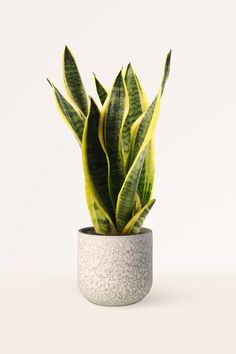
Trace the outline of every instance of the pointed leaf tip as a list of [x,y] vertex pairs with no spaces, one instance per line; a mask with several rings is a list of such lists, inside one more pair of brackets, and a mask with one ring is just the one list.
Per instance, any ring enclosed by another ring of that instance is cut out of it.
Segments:
[[87,116],[88,110],[88,97],[80,75],[76,62],[72,54],[72,53],[67,46],[65,48],[63,60],[63,71],[64,81],[67,93],[69,97],[78,108],[82,111],[85,116]]
[[125,81],[127,77],[127,76],[129,72],[133,72],[133,69],[131,63],[129,62],[125,70]]
[[132,69],[133,69],[130,61],[127,66],[127,70]]
[[72,53],[68,46],[66,45],[64,49],[64,60],[74,60]]
[[116,82],[121,79],[122,79],[122,75],[123,65],[122,67],[118,73],[116,77],[115,82]]
[[70,51],[67,45],[65,45],[64,50],[65,53],[70,53]]
[[101,104],[103,105],[106,99],[108,94],[106,90],[102,84],[100,83],[95,74],[96,73],[93,73],[94,75],[95,84],[97,93],[99,97]]
[[172,52],[172,51],[173,50],[170,50],[167,55],[167,61],[166,59],[167,67],[171,66],[170,65]]
[[170,71],[171,55],[172,51],[170,50],[168,53],[166,58],[164,71],[161,87],[161,95],[162,95],[164,90],[165,84],[169,76]]
[[96,106],[97,108],[97,105],[94,99],[90,96],[89,97],[91,107],[92,106]]
[[47,81],[52,88],[53,86],[53,85],[49,79],[47,77],[46,79]]

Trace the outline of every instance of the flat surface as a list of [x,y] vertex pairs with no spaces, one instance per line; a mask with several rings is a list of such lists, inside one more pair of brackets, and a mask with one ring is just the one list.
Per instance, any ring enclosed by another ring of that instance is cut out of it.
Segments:
[[0,331],[1,335],[0,346],[0,352],[6,354],[21,354],[87,353],[137,353],[200,354],[220,353],[235,354],[236,350],[235,334],[236,316],[236,274],[202,275],[198,274],[188,275],[158,275],[159,282],[154,284],[150,294],[140,303],[127,307],[111,308],[96,306],[86,301],[78,291],[76,285],[76,279],[68,276],[28,277],[21,278],[5,277],[0,277]]

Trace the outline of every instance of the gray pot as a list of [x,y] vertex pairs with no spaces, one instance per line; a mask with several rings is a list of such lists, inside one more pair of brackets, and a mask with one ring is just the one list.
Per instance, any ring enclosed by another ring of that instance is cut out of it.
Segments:
[[152,285],[152,231],[145,228],[141,229],[140,235],[98,235],[94,234],[93,228],[85,228],[78,231],[78,283],[80,291],[89,301],[99,305],[110,306],[116,306],[127,305],[138,302],[146,296],[150,290]]

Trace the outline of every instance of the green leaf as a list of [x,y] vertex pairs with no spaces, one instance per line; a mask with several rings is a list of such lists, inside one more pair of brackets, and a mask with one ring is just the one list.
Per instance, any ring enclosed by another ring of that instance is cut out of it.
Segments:
[[66,123],[71,129],[75,135],[81,146],[82,140],[85,117],[82,112],[78,111],[75,110],[72,106],[62,95],[54,85],[48,80],[48,81],[51,86],[53,90],[55,99],[60,113],[61,113],[62,117]]
[[124,228],[123,230],[123,234],[139,234],[144,220],[148,214],[155,202],[155,199],[153,199],[147,203],[141,210],[136,213]]
[[[133,124],[147,108],[148,106],[147,100],[138,78],[130,64],[129,64],[126,71],[125,80],[128,89],[130,105],[129,106],[129,112],[124,124],[123,131],[123,142],[125,158],[128,166],[129,161],[128,158],[130,152],[131,140],[130,133],[130,129]],[[153,188],[154,174],[154,157],[153,159],[154,145],[152,139],[146,148],[146,152],[142,170],[140,177],[138,189],[138,194],[140,198],[141,206],[145,205],[150,199],[151,193]]]
[[132,127],[131,131],[132,141],[132,148],[130,161],[129,162],[131,166],[136,157],[142,145],[147,133],[150,126],[150,124],[153,118],[153,115],[157,105],[157,97],[156,97],[151,104],[147,110],[134,124]]
[[79,73],[74,57],[66,45],[64,52],[63,69],[63,70],[64,81],[68,94],[71,99],[79,108],[83,113],[86,117],[88,113],[88,97]]
[[146,148],[146,152],[142,170],[141,173],[138,188],[138,194],[140,198],[141,205],[143,206],[147,204],[150,201],[152,194],[154,182],[155,168],[155,163],[154,142],[154,138],[152,138]]
[[167,55],[164,67],[164,71],[163,76],[158,94],[146,112],[136,120],[131,129],[131,133],[132,149],[130,161],[129,160],[130,165],[132,164],[136,157],[145,138],[152,120],[152,114],[154,111],[157,104],[158,99],[160,99],[164,89],[165,84],[169,74],[170,69],[171,51]]
[[116,208],[116,215],[117,225],[118,231],[122,231],[125,226],[128,222],[131,217],[134,206],[136,193],[138,187],[141,170],[143,166],[143,161],[145,156],[146,148],[153,136],[154,131],[158,118],[160,107],[160,103],[163,85],[162,84],[166,74],[166,63],[163,77],[159,91],[157,96],[147,110],[136,120],[131,129],[131,138],[133,138],[132,149],[132,155],[131,166],[118,196]]
[[114,232],[108,219],[105,214],[102,210],[97,204],[94,195],[91,191],[91,189],[88,181],[86,179],[85,183],[85,187],[86,197],[88,207],[92,221],[95,231],[98,234],[103,234],[108,235],[113,232]]
[[130,169],[126,177],[122,187],[118,196],[116,208],[116,219],[117,223],[116,225],[119,232],[121,232],[130,219],[132,218],[133,210],[136,204],[136,196],[140,175],[142,169],[143,163],[145,156],[145,147],[137,157]]
[[170,71],[171,57],[171,52],[172,54],[171,49],[167,55],[165,63],[164,71],[161,87],[161,95],[163,94],[165,85],[167,80],[169,76]]
[[93,99],[91,97],[90,110],[89,115],[87,119],[87,134],[82,138],[87,140],[86,151],[86,155],[88,167],[88,172],[91,176],[91,180],[93,184],[97,194],[103,206],[106,211],[111,217],[111,218],[115,223],[115,218],[113,206],[109,195],[108,182],[108,165],[107,161],[106,156],[102,148],[98,135],[98,129],[100,113]]
[[[154,138],[152,138],[149,144],[146,149],[146,154],[140,178],[138,189],[138,194],[139,194],[142,206],[144,206],[151,198],[153,188],[154,180],[155,169],[154,152],[154,144],[153,142]],[[133,162],[140,148],[148,130],[152,118],[144,113],[133,125],[131,129],[132,151],[129,163]],[[161,83],[159,91],[159,95],[162,96],[166,81],[168,77],[170,70],[171,50],[167,56],[165,61],[163,77]],[[157,98],[156,98],[151,105],[152,109],[154,109]]]
[[130,150],[131,141],[130,134],[130,130],[132,125],[141,114],[147,109],[148,105],[147,100],[143,91],[136,75],[130,63],[126,71],[125,76],[125,80],[128,92],[129,98],[129,111],[122,128],[122,143],[123,153],[125,164],[127,163],[128,158]]
[[111,92],[106,100],[101,112],[99,126],[99,138],[102,146],[106,154],[108,163],[108,183],[110,195],[115,209],[118,194],[125,178],[125,174],[121,151],[121,139],[120,135],[121,127],[128,111],[128,95],[121,70],[116,79]]
[[[106,185],[106,179],[104,182],[103,178],[106,178],[107,171],[107,167],[105,155],[100,145],[98,138],[98,133],[99,113],[95,103],[91,99],[91,108],[88,117],[85,122],[82,144],[82,156],[85,179],[86,196],[87,202],[96,232],[100,229],[99,233],[104,233],[108,232],[107,226],[109,221],[109,226],[112,230],[112,232],[116,233],[116,229],[113,222],[112,218],[109,214],[108,209],[110,204],[108,199],[109,195],[108,189]],[[100,223],[98,219],[95,223],[96,214],[102,222]],[[95,171],[97,167],[99,171]],[[101,176],[98,176],[100,172]],[[95,162],[96,166],[93,165]],[[94,160],[98,159],[98,161]]]
[[[139,119],[143,122],[145,122],[145,129],[143,137],[141,134],[141,129],[139,136],[135,135],[135,139],[134,140],[135,144],[133,149],[136,153],[136,145],[138,145],[138,149],[136,154],[131,165],[122,187],[118,196],[116,209],[116,213],[117,227],[120,232],[132,217],[133,210],[135,203],[135,199],[138,188],[140,178],[141,170],[142,170],[147,146],[152,138],[160,107],[160,90],[157,97],[149,107],[145,113]],[[136,126],[139,128],[139,125]]]
[[94,77],[97,93],[98,94],[101,104],[103,105],[106,99],[108,94],[106,90],[103,85],[99,82],[95,74],[94,73]]

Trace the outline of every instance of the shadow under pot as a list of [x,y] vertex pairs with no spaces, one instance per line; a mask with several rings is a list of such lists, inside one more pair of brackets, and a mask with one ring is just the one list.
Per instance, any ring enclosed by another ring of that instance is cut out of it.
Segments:
[[152,285],[152,231],[146,228],[142,228],[140,234],[136,235],[96,235],[93,228],[85,228],[78,231],[78,281],[79,289],[86,299],[95,304],[107,306],[119,306],[132,304],[137,302],[144,298],[150,290]]

